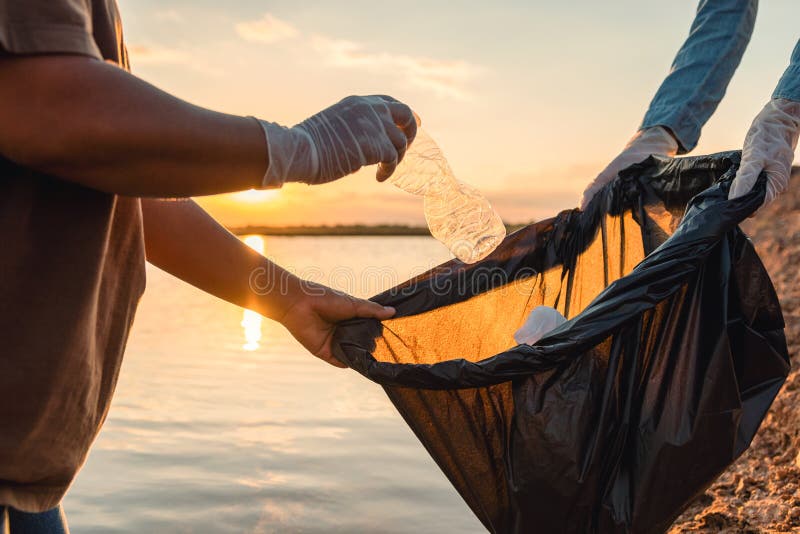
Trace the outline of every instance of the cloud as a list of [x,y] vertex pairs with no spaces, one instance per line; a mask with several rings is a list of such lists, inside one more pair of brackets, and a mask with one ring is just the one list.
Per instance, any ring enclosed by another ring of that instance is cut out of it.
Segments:
[[462,100],[469,100],[469,94],[465,85],[485,71],[483,67],[461,60],[443,60],[420,56],[366,51],[364,45],[352,41],[333,39],[315,34],[310,41],[312,48],[321,55],[326,63],[331,67],[360,69],[371,73],[397,77],[418,88],[431,91],[440,97],[452,97]]
[[270,44],[293,38],[299,34],[298,30],[291,24],[275,17],[269,13],[265,13],[260,19],[251,21],[241,22],[235,25],[235,29],[239,36],[247,41]]
[[[360,70],[372,74],[397,78],[416,88],[431,92],[440,97],[455,98],[459,100],[469,100],[468,83],[486,71],[483,67],[461,60],[444,60],[427,57],[368,50],[364,45],[353,41],[332,38],[322,35],[312,35],[302,41],[317,54],[325,65],[336,68]],[[242,22],[235,25],[236,32],[243,39],[250,42],[271,44],[292,39],[302,34],[293,24],[266,13],[260,19]]]
[[139,45],[133,44],[128,49],[133,67],[140,65],[150,65],[161,66],[165,65],[182,66],[203,74],[210,76],[220,76],[222,72],[201,60],[197,54],[191,54],[182,49],[158,45]]

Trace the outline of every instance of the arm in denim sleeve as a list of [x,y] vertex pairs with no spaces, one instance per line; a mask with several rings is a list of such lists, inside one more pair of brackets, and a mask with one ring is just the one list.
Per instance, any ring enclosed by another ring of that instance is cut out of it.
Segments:
[[753,31],[759,0],[701,0],[687,39],[675,57],[669,74],[660,87],[652,101],[640,127],[664,126],[670,129],[680,143],[680,153],[686,153],[696,146],[703,126],[717,108],[736,69],[740,62]]
[[800,102],[800,41],[797,42],[791,57],[790,64],[781,78],[771,98],[781,98]]

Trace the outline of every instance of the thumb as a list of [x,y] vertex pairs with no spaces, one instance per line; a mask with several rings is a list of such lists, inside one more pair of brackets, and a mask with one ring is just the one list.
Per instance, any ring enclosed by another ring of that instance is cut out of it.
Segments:
[[588,204],[592,199],[604,186],[613,181],[620,169],[620,155],[604,169],[597,176],[584,190],[581,202],[581,210],[585,210]]
[[396,311],[393,307],[383,306],[377,303],[367,300],[360,299],[355,302],[356,306],[355,313],[357,317],[364,318],[373,318],[381,320],[388,319],[395,315]]
[[753,187],[758,177],[761,170],[760,166],[748,163],[744,163],[740,168],[731,186],[728,198],[733,199],[743,196],[749,192]]
[[602,188],[609,180],[601,179],[603,175],[599,175],[592,183],[587,186],[582,195],[580,205],[580,209],[584,212],[590,202],[594,197]]
[[589,203],[594,196],[595,192],[592,188],[588,188],[583,192],[580,204],[580,210],[585,211]]

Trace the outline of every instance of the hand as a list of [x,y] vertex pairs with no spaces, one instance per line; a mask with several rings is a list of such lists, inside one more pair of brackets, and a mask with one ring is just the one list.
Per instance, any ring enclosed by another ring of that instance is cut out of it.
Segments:
[[800,131],[800,102],[783,99],[772,99],[755,118],[745,138],[740,167],[730,189],[729,198],[733,199],[744,195],[752,189],[762,171],[767,174],[767,189],[764,204],[769,203],[787,188],[795,149]]
[[285,313],[280,321],[290,332],[308,351],[329,364],[342,368],[347,367],[332,355],[331,339],[336,323],[353,318],[373,318],[381,320],[389,319],[395,314],[395,310],[367,300],[359,299],[313,282],[303,281],[304,292]]
[[629,141],[624,149],[595,179],[584,191],[580,206],[582,210],[586,209],[589,202],[600,189],[617,177],[619,171],[633,164],[641,162],[653,154],[672,157],[676,155],[678,150],[678,143],[671,133],[663,127],[655,126],[638,131]]
[[312,185],[327,183],[352,173],[367,165],[378,164],[376,178],[382,182],[392,174],[416,135],[417,121],[410,107],[388,96],[350,96],[290,129],[274,123],[260,121],[266,135],[269,153],[269,165],[263,181],[263,187],[279,187],[287,181],[302,182]]

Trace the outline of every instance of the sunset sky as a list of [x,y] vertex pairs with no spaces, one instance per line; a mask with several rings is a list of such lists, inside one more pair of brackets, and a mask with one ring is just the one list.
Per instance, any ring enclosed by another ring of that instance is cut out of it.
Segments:
[[[698,1],[645,2],[630,0],[610,2],[574,1],[435,2],[410,0],[402,3],[354,0],[311,1],[120,0],[133,71],[153,84],[191,102],[224,112],[251,115],[291,125],[350,94],[389,94],[408,103],[422,118],[425,129],[440,143],[457,176],[481,189],[506,221],[519,222],[545,217],[575,204],[585,184],[613,158],[635,130],[689,28]],[[387,184],[376,184],[372,168],[333,184],[311,188],[299,184],[259,195],[228,195],[201,199],[201,204],[228,226],[252,224],[422,223],[422,201]],[[752,42],[720,108],[706,127],[695,154],[739,148],[751,120],[769,98],[798,37],[796,0],[762,2]]]

